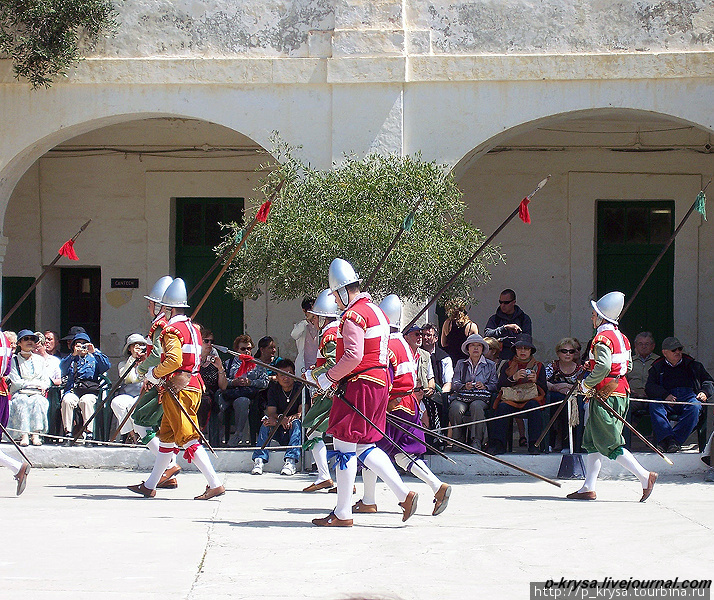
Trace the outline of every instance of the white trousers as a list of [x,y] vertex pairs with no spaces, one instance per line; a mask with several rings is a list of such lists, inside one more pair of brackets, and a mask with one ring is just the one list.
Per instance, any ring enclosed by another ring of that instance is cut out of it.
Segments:
[[79,406],[81,413],[85,423],[89,420],[94,412],[97,399],[97,395],[93,394],[85,394],[80,398],[73,392],[67,392],[62,396],[61,405],[61,411],[62,421],[65,431],[71,434],[73,425],[74,409]]
[[[119,394],[114,397],[111,402],[111,408],[119,424],[123,421],[129,411],[136,401],[136,397],[126,394]],[[134,429],[134,424],[133,420],[130,416],[119,432],[120,435],[124,435],[130,432]]]

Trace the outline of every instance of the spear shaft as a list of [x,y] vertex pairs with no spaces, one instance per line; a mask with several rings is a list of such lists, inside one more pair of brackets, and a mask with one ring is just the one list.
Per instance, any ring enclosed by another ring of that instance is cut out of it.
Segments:
[[[522,201],[519,205],[483,243],[478,248],[474,253],[436,293],[432,298],[402,330],[405,333],[441,296],[468,268],[476,259],[479,255],[519,212]],[[533,191],[523,201],[529,201],[547,182],[551,175],[544,178]]]
[[[0,322],[0,329],[7,321],[22,304],[37,286],[49,271],[58,261],[63,254],[57,253],[56,257],[44,268],[42,272],[9,311],[5,315]],[[71,239],[73,243],[92,221],[90,218]]]

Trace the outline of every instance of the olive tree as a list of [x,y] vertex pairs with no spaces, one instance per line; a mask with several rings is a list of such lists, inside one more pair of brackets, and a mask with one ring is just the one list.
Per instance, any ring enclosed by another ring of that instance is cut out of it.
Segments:
[[[474,252],[485,236],[463,216],[466,206],[449,168],[414,156],[389,156],[371,154],[363,158],[349,157],[329,170],[316,169],[296,158],[291,150],[283,145],[272,151],[278,162],[260,189],[266,195],[281,179],[283,183],[266,222],[257,224],[229,269],[227,288],[237,299],[258,298],[266,284],[270,294],[276,301],[316,295],[328,285],[327,276],[329,264],[336,256],[349,261],[366,280],[402,227],[403,234],[376,275],[368,290],[378,298],[394,292],[404,300],[421,301],[432,296]],[[489,247],[452,286],[442,300],[456,296],[471,297],[473,284],[489,278],[488,265],[501,258],[497,250]],[[230,234],[217,250],[221,253],[243,229],[233,222]]]
[[116,27],[116,12],[110,0],[0,0],[0,59],[4,56],[12,60],[15,77],[27,79],[34,88],[49,87],[55,78],[65,74],[68,69],[80,60],[80,45],[96,42],[100,37],[113,31]]

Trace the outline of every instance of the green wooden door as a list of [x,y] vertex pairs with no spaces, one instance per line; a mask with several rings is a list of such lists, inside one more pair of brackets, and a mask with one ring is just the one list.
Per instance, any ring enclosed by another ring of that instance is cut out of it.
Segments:
[[[622,291],[629,298],[660,252],[673,231],[674,215],[674,201],[599,201],[597,208],[597,297],[614,290]],[[674,334],[673,323],[674,243],[669,249],[621,321],[620,328],[632,340],[640,331],[652,331],[659,346],[663,338]]]
[[[234,221],[242,224],[244,202],[244,198],[176,198],[176,276],[184,279],[189,293],[217,259],[214,249],[224,234],[220,224]],[[233,339],[243,331],[243,305],[225,292],[226,275],[224,275],[196,316],[196,322],[212,330],[217,343],[231,347]],[[219,271],[218,267],[189,300],[192,309],[197,305]]]
[[[23,302],[8,320],[3,327],[4,330],[17,332],[22,329],[26,328],[35,331],[36,294],[34,290]],[[6,277],[2,276],[2,316],[6,315],[9,311],[33,283],[35,279],[32,277]]]

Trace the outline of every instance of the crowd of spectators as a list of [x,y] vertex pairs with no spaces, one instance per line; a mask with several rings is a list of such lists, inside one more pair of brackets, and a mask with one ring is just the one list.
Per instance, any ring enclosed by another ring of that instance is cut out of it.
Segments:
[[[549,417],[582,375],[588,352],[575,337],[563,337],[554,348],[555,360],[537,361],[530,317],[516,303],[516,291],[506,288],[500,295],[495,313],[488,320],[482,338],[478,325],[469,318],[466,301],[457,298],[446,303],[447,317],[441,329],[431,323],[412,327],[403,334],[417,361],[416,395],[421,404],[423,425],[447,433],[451,439],[494,454],[511,451],[515,425],[519,445],[534,455],[544,450],[568,451],[570,443],[568,411],[564,411],[540,446],[536,444]],[[99,397],[110,387],[106,375],[112,364],[81,327],[73,327],[63,339],[53,330],[4,332],[14,351],[8,370],[0,380],[0,393],[11,399],[0,408],[21,445],[40,445],[56,421],[59,435],[91,441],[94,430],[83,425],[94,415]],[[285,446],[299,446],[302,412],[311,399],[306,388],[256,362],[244,370],[241,358],[233,354],[222,358],[214,347],[214,336],[208,328],[201,328],[203,341],[199,368],[206,387],[198,413],[198,423],[214,447],[260,446],[283,414],[274,440]],[[703,403],[714,398],[714,381],[702,364],[686,353],[676,336],[663,339],[659,356],[653,334],[643,330],[633,339],[632,370],[628,375],[631,393],[630,420],[640,429],[664,452],[678,452],[692,433],[706,421]],[[301,375],[315,363],[319,338],[317,319],[310,311],[313,299],[303,300],[304,319],[294,325],[291,334],[298,350],[295,362],[279,357],[275,339],[265,335],[255,345],[249,334],[237,335],[232,346],[234,353],[255,356],[260,362]],[[138,443],[129,414],[141,391],[141,378],[135,369],[151,343],[135,332],[127,337],[118,371],[123,383],[112,400],[113,426],[124,423],[119,433],[125,443]],[[580,424],[573,432],[575,451],[579,451],[580,433],[587,415],[586,399],[578,397]],[[299,447],[286,452],[283,474],[293,474],[300,455]],[[254,473],[260,474],[269,456],[267,449],[254,452]],[[303,394],[288,413],[283,415],[291,395]],[[433,437],[426,440],[439,448],[449,446]]]

